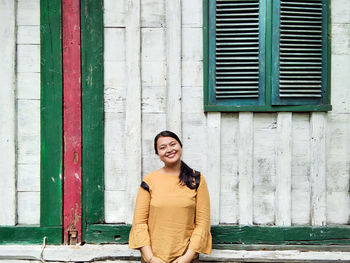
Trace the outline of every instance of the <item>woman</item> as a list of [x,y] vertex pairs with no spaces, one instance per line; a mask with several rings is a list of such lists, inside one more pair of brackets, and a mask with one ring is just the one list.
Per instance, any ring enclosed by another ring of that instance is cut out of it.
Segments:
[[137,196],[132,227],[130,232],[129,241],[130,248],[136,248],[141,250],[142,258],[141,262],[152,263],[186,263],[198,261],[198,253],[210,254],[211,251],[212,241],[210,230],[210,209],[209,196],[206,182],[203,176],[198,172],[190,168],[181,160],[182,148],[182,144],[177,135],[169,131],[162,131],[154,138],[154,148],[156,153],[164,164],[164,167],[145,176],[142,183]]

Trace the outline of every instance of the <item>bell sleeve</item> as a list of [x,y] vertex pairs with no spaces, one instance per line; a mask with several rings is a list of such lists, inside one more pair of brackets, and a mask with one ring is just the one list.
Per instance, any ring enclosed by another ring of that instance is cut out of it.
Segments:
[[212,238],[210,230],[210,202],[208,190],[206,180],[205,182],[204,176],[200,175],[201,177],[200,184],[197,190],[196,205],[195,227],[192,233],[190,240],[189,249],[198,253],[210,254],[212,247]]
[[142,187],[140,187],[136,200],[132,227],[129,236],[129,247],[137,249],[150,244],[150,238],[148,228],[148,221],[150,202],[150,193]]

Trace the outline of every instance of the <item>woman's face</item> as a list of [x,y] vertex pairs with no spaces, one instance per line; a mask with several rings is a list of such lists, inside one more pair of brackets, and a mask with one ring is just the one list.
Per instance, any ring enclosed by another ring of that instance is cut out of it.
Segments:
[[181,159],[182,150],[181,146],[177,140],[171,137],[159,137],[157,141],[157,146],[158,154],[160,159],[166,166],[173,165],[177,163],[182,160]]

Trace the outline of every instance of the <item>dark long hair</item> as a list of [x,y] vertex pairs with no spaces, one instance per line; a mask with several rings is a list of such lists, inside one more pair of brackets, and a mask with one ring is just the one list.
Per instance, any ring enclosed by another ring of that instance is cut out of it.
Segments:
[[[181,160],[181,168],[179,178],[179,183],[183,185],[185,185],[191,189],[198,189],[197,180],[198,182],[197,177],[199,178],[200,174],[199,172],[194,170],[187,165],[186,163]],[[158,154],[157,143],[157,142],[160,137],[170,137],[174,139],[180,144],[180,145],[182,149],[182,144],[178,136],[174,133],[170,131],[166,130],[157,134],[154,139],[154,145],[155,153]]]

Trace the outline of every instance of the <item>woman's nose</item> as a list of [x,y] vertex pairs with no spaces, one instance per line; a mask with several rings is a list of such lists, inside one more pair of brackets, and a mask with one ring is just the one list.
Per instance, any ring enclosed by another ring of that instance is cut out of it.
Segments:
[[166,148],[166,152],[170,152],[172,150],[170,146],[167,146]]

